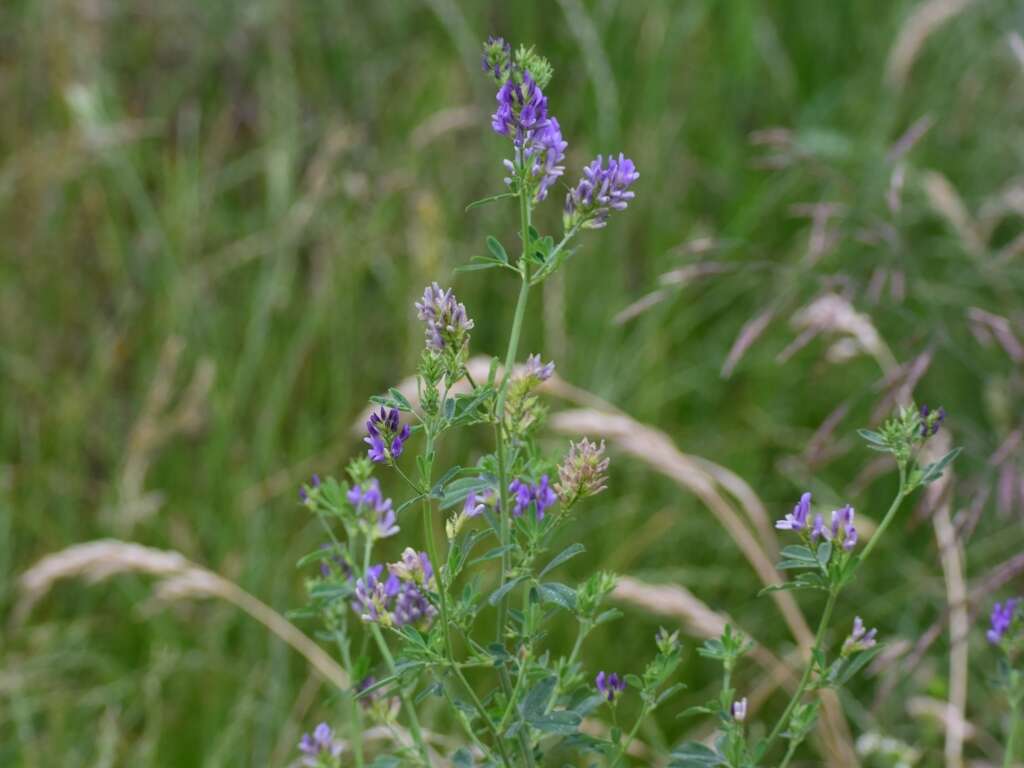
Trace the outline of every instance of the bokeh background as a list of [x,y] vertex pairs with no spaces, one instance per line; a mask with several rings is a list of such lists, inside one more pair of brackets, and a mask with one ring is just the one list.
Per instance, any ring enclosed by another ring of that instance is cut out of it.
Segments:
[[[588,551],[565,568],[570,579],[604,566],[638,580],[646,606],[623,598],[624,620],[592,637],[587,664],[638,672],[659,623],[685,628],[685,704],[702,703],[714,689],[716,670],[692,651],[702,635],[695,611],[642,588],[667,584],[736,622],[783,659],[795,644],[737,532],[770,555],[776,541],[762,529],[809,487],[823,505],[851,500],[866,521],[878,519],[895,487],[892,473],[855,436],[907,395],[948,409],[946,436],[966,449],[943,492],[915,499],[839,610],[837,634],[859,613],[890,642],[889,658],[842,695],[851,734],[879,734],[912,744],[922,765],[954,765],[998,759],[1003,706],[985,690],[994,663],[981,631],[991,600],[1019,589],[1024,288],[1024,8],[1010,0],[873,0],[785,3],[716,0],[475,3],[450,0],[156,2],[152,0],[7,0],[0,8],[0,567],[0,764],[16,766],[286,766],[301,731],[342,711],[304,659],[229,602],[155,600],[151,577],[123,574],[96,586],[67,578],[19,612],[19,575],[45,554],[108,536],[178,552],[231,580],[281,613],[304,604],[303,572],[293,564],[320,539],[294,492],[310,472],[336,473],[361,446],[351,427],[367,400],[412,371],[423,338],[410,304],[427,281],[452,282],[476,321],[475,352],[502,351],[516,285],[493,272],[452,275],[494,234],[514,247],[515,212],[496,205],[464,212],[468,202],[500,190],[505,144],[488,129],[494,89],[479,69],[478,43],[490,32],[539,46],[556,68],[548,96],[569,143],[567,181],[596,153],[625,150],[641,170],[636,202],[603,232],[588,234],[576,259],[529,304],[524,347],[556,360],[563,379],[602,398],[633,419],[612,442],[613,483],[563,535]],[[663,746],[705,726],[667,713],[640,737]],[[753,692],[770,676],[763,658],[746,663],[737,684]],[[489,447],[483,433],[448,446],[452,463]],[[647,425],[670,440],[630,451],[622,440]],[[542,229],[560,227],[558,194],[537,216]],[[757,706],[776,714],[785,697],[767,692]],[[428,702],[427,721],[445,731],[445,712]],[[553,428],[544,441],[556,457],[567,439]],[[797,602],[814,623],[819,602],[801,595]],[[948,743],[961,714],[969,722],[961,743]],[[550,637],[553,648],[571,640],[570,627]],[[893,765],[887,757],[863,755],[864,765]],[[803,765],[821,764],[809,747]]]

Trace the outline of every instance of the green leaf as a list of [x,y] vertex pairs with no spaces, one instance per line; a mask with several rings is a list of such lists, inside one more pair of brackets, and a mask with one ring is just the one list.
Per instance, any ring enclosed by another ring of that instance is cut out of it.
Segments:
[[538,585],[537,589],[542,603],[552,603],[557,605],[570,611],[574,611],[576,606],[576,591],[563,584],[550,582]]
[[693,716],[700,714],[713,714],[715,711],[705,706],[692,706],[677,715],[677,719],[680,719]]
[[486,241],[488,249],[495,259],[504,264],[508,264],[509,261],[508,256],[504,248],[498,240],[492,236],[488,236]]
[[669,768],[712,768],[723,764],[721,756],[713,750],[698,742],[686,742],[670,754]]
[[937,461],[930,464],[923,468],[922,476],[920,482],[922,485],[929,484],[939,479],[942,475],[945,469],[962,451],[962,447],[957,447],[950,451]]
[[557,682],[557,677],[552,675],[544,678],[534,685],[527,693],[520,704],[519,710],[524,719],[530,721],[544,716]]
[[525,577],[521,576],[507,582],[492,593],[488,599],[488,601],[492,606],[496,606],[504,596],[509,593],[525,579]]
[[823,571],[826,570],[832,553],[832,543],[828,541],[824,541],[819,546],[816,553],[816,557],[819,564]]
[[579,543],[574,543],[565,549],[550,561],[538,575],[538,578],[542,578],[553,569],[579,554],[585,552],[585,547]]
[[575,712],[567,710],[559,710],[539,718],[528,721],[530,726],[541,732],[562,735],[571,735],[576,733],[583,718]]
[[503,266],[501,262],[481,257],[473,257],[469,263],[455,267],[453,272],[459,273],[479,271],[496,268]]
[[864,429],[856,430],[862,438],[876,446],[880,446],[888,450],[888,446],[883,436],[879,433],[871,430]]
[[440,502],[440,506],[443,511],[464,502],[467,496],[472,493],[484,490],[492,486],[492,481],[483,477],[467,477],[449,483]]
[[389,396],[395,401],[399,410],[406,412],[412,412],[413,408],[410,402],[402,392],[396,388],[389,388]]
[[805,561],[809,566],[816,566],[817,562],[815,554],[806,546],[798,545],[792,545],[784,548],[781,552],[781,557],[785,559]]
[[473,758],[471,753],[466,747],[460,747],[452,756],[452,765],[456,768],[473,768],[474,764]]
[[484,554],[472,560],[467,564],[470,566],[489,561],[499,558],[504,553],[512,549],[512,545],[503,545],[490,550]]
[[518,196],[517,193],[511,192],[505,192],[476,200],[467,205],[465,209],[467,212],[473,209],[504,199],[514,198]]
[[882,651],[884,646],[877,645],[869,649],[861,652],[850,658],[848,662],[843,665],[837,677],[836,682],[839,686],[846,683]]

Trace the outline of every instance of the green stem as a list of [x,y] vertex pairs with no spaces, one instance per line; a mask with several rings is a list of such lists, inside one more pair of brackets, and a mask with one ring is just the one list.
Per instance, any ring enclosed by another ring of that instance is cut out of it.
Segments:
[[[361,704],[356,700],[354,692],[350,692],[349,699],[350,715],[353,726],[350,733],[350,739],[352,743],[354,757],[357,768],[362,768],[364,761],[362,743],[363,722]],[[348,644],[347,627],[343,622],[342,630],[334,629],[334,634],[346,671],[351,675],[353,668]]]
[[860,557],[860,563],[863,563],[872,551],[894,517],[896,512],[904,499],[909,492],[906,486],[906,469],[902,464],[899,468],[900,478],[899,488],[898,492],[885,516],[866,546]]
[[789,742],[789,746],[783,760],[780,764],[779,768],[787,768],[790,761],[799,746],[800,741],[795,739]]
[[831,589],[817,631],[811,655],[797,688],[780,718],[769,735],[762,751],[766,754],[787,723],[794,709],[799,702],[808,685],[814,665],[814,658],[822,647],[824,636],[834,608],[839,592],[835,589]]
[[[414,706],[404,689],[400,684],[398,688],[401,701],[408,718],[411,734],[425,766],[432,766],[429,753],[424,740],[422,732]],[[380,630],[379,626],[375,623],[369,623],[370,628],[390,675],[394,676],[397,674],[394,659]]]
[[[788,722],[793,710],[805,691],[813,669],[815,655],[822,650],[823,638],[841,588],[832,587],[816,635],[811,655],[797,688],[782,715],[769,735],[764,747],[765,754],[770,748]],[[893,519],[902,501],[909,493],[906,484],[906,469],[904,465],[899,465],[899,489],[889,509],[859,558],[858,567],[866,560]]]
[[1016,748],[1016,743],[1019,721],[1019,707],[1016,703],[1012,703],[1010,711],[1010,723],[1005,750],[1003,762],[1003,768],[1009,768],[1013,765]]
[[[429,559],[434,568],[439,597],[441,630],[448,662],[468,694],[485,726],[492,737],[505,765],[511,766],[504,744],[484,706],[458,666],[456,661],[449,628],[450,624],[447,597],[447,586],[444,580],[444,573],[435,540],[431,502],[428,497],[424,497],[422,505],[423,524]],[[424,486],[429,488],[431,483],[431,467],[429,461],[425,469]],[[427,456],[433,453],[433,436],[428,434],[426,450]]]
[[[510,517],[507,470],[503,436],[505,401],[508,384],[515,361],[530,288],[528,253],[529,242],[530,206],[526,191],[520,193],[520,213],[522,253],[518,266],[521,277],[521,285],[515,309],[496,406],[496,449],[499,479],[500,515],[500,545],[505,548],[501,560],[500,586],[505,586],[510,568],[510,558],[508,550],[510,531]],[[506,594],[499,602],[497,609],[497,641],[502,644],[504,637],[504,629],[507,612]]]
[[639,728],[643,721],[649,713],[649,708],[645,705],[642,709],[636,721],[626,738],[622,743],[617,755],[610,768],[616,768],[628,750],[634,739]]

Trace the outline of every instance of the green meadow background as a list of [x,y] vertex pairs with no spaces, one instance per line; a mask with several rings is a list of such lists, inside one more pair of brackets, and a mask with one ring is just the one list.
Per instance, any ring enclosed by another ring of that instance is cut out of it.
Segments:
[[[95,585],[68,578],[18,616],[19,576],[41,557],[76,543],[111,537],[174,550],[226,577],[282,613],[303,605],[305,575],[293,563],[321,541],[295,491],[311,472],[337,473],[362,447],[352,427],[368,399],[412,372],[423,340],[411,304],[429,280],[453,283],[475,321],[474,352],[501,354],[517,286],[497,272],[454,273],[494,234],[514,249],[516,211],[498,204],[464,212],[469,201],[500,191],[505,143],[488,128],[495,90],[479,69],[478,43],[491,32],[539,47],[556,69],[547,95],[569,143],[567,183],[594,154],[626,151],[640,168],[636,201],[601,233],[587,233],[569,269],[530,299],[523,348],[557,360],[559,374],[670,437],[681,450],[733,470],[777,518],[809,487],[822,505],[851,501],[866,520],[878,520],[896,486],[893,472],[858,442],[856,428],[876,423],[900,388],[949,411],[946,434],[965,449],[943,498],[915,498],[837,611],[837,642],[856,612],[889,642],[894,659],[841,694],[851,731],[896,737],[920,750],[920,765],[961,765],[944,747],[943,710],[965,668],[945,622],[957,584],[969,597],[965,763],[999,760],[1003,705],[985,689],[995,662],[982,633],[991,600],[1018,592],[1024,486],[1019,438],[1024,400],[1024,8],[1009,0],[878,0],[760,3],[743,0],[479,2],[448,0],[177,0],[5,0],[0,15],[0,766],[287,766],[299,735],[323,718],[339,723],[344,709],[301,657],[233,606],[215,601],[155,602],[151,577],[125,574]],[[652,583],[680,584],[783,656],[794,642],[740,548],[700,497],[612,444],[612,483],[561,536],[588,548],[562,570],[574,581],[600,566]],[[638,673],[658,625],[681,622],[623,603],[624,618],[589,641],[587,667]],[[681,709],[712,694],[718,671],[693,651],[700,640],[687,628]],[[677,720],[671,707],[639,735],[649,745],[671,745],[703,723]],[[445,461],[466,463],[490,445],[484,432],[449,445]],[[803,310],[826,293],[844,300],[848,315],[811,318]],[[963,570],[951,578],[937,542],[938,512],[958,537],[945,551]],[[541,229],[560,229],[560,193],[536,215]],[[766,673],[752,660],[736,676],[739,689],[755,689]],[[442,705],[429,700],[424,717],[433,729],[451,729]],[[555,650],[572,642],[568,620],[549,637]],[[813,594],[797,599],[812,625],[821,606]],[[557,457],[567,438],[550,432],[544,444]],[[786,699],[776,692],[760,711],[777,715]],[[821,765],[812,744],[801,752],[802,765]],[[935,641],[908,655],[931,626]]]

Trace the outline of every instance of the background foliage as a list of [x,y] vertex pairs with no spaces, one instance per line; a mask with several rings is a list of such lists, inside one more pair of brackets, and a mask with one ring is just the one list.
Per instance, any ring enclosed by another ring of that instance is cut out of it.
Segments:
[[[490,207],[463,213],[467,202],[498,190],[502,147],[487,125],[494,94],[479,70],[477,43],[491,32],[538,45],[556,67],[548,95],[566,136],[594,137],[568,149],[571,170],[597,152],[624,147],[641,170],[637,199],[529,309],[524,348],[557,360],[561,375],[670,435],[682,449],[733,469],[779,517],[807,485],[825,502],[848,500],[876,521],[894,481],[890,473],[861,473],[870,458],[853,437],[886,398],[882,369],[896,381],[918,360],[917,399],[946,406],[951,435],[966,448],[950,491],[973,611],[989,607],[992,570],[1019,552],[1024,485],[1013,437],[1020,430],[1024,271],[1021,234],[1024,95],[1024,13],[1010,0],[772,4],[702,0],[628,3],[611,0],[487,4],[449,1],[165,3],[106,0],[13,0],[0,7],[0,548],[0,609],[12,614],[17,575],[43,555],[73,543],[111,535],[184,552],[283,611],[302,602],[302,576],[291,564],[317,540],[317,530],[294,501],[295,486],[313,470],[335,472],[360,445],[350,429],[367,399],[412,370],[422,339],[410,305],[422,286],[483,251],[483,236],[508,219]],[[18,765],[283,765],[301,730],[337,713],[304,662],[252,621],[220,602],[154,607],[147,579],[128,576],[94,588],[68,582],[0,636],[0,763]],[[700,501],[634,458],[618,455],[610,488],[568,534],[588,547],[567,569],[577,577],[600,565],[653,582],[680,583],[776,648],[793,643],[736,545]],[[898,647],[943,618],[948,596],[931,523],[935,499],[903,517],[854,592],[857,612]],[[950,644],[945,631],[885,698],[872,701],[881,678],[868,675],[846,703],[853,730],[897,735],[941,761],[944,729],[929,706],[949,694]],[[885,342],[871,353],[831,336],[792,351],[794,315],[827,290],[846,298]],[[488,273],[459,275],[458,295],[477,320],[473,347],[495,353],[506,333],[515,286]],[[999,707],[982,689],[992,661],[978,629],[971,632],[968,757],[994,756]],[[659,618],[629,607],[624,621],[591,639],[593,668],[612,668],[649,655]],[[691,651],[681,670],[697,702],[706,699],[716,670]],[[695,724],[666,717],[641,739],[670,744]],[[759,316],[768,323],[733,365],[726,362],[740,331]],[[806,205],[839,204],[825,227],[815,230]],[[848,409],[817,448],[810,439],[840,404]],[[750,663],[735,682],[754,686],[761,672]],[[898,210],[886,202],[902,165]]]

